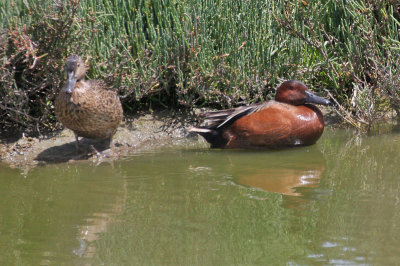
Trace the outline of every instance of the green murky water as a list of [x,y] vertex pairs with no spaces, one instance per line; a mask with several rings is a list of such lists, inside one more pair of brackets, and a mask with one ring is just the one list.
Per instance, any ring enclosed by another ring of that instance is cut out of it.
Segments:
[[191,144],[138,154],[126,159],[96,166],[91,163],[57,164],[38,167],[26,173],[0,165],[0,265],[232,265],[236,264],[255,265],[353,264],[394,265],[400,261],[400,132],[370,137],[354,137],[350,131],[327,130],[316,146],[272,152],[252,151],[231,151],[211,150]]

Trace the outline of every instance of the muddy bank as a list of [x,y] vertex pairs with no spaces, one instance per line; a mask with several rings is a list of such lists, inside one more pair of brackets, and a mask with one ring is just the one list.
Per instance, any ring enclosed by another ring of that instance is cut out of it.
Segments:
[[142,112],[130,117],[126,117],[113,138],[114,148],[111,150],[106,147],[106,142],[87,139],[80,139],[80,151],[77,152],[75,146],[75,138],[73,132],[67,129],[55,133],[51,135],[45,136],[38,138],[24,137],[14,142],[8,142],[4,140],[0,142],[0,161],[13,167],[24,168],[30,168],[39,164],[69,162],[85,160],[101,161],[109,159],[117,159],[128,155],[138,150],[149,149],[157,146],[177,143],[190,137],[197,138],[194,134],[189,134],[187,129],[196,123],[194,113],[166,111],[160,112]]
[[[197,140],[204,142],[202,138],[193,133],[189,133],[187,129],[198,123],[195,113],[199,113],[201,111],[189,112],[181,112],[164,110],[160,112],[141,112],[133,116],[126,116],[113,139],[114,144],[114,148],[111,150],[107,148],[104,142],[87,139],[80,139],[80,151],[77,152],[75,146],[75,138],[73,132],[67,129],[55,133],[51,135],[45,136],[38,138],[25,137],[13,142],[8,142],[4,140],[0,142],[0,161],[13,167],[24,168],[30,168],[42,164],[69,162],[88,160],[99,162],[121,158],[138,151],[165,145],[173,145],[188,139]],[[340,121],[335,115],[324,110],[326,126],[337,126]]]

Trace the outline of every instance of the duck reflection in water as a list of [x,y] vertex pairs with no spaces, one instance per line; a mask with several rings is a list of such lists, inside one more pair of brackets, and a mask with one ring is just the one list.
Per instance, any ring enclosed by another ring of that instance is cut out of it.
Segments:
[[319,187],[321,178],[326,170],[326,164],[322,154],[315,146],[308,148],[302,148],[293,152],[289,152],[277,153],[276,156],[279,156],[278,160],[262,164],[258,160],[248,163],[244,166],[243,164],[234,164],[241,167],[235,170],[236,177],[234,181],[238,184],[270,192],[278,193],[283,195],[283,206],[289,208],[300,208],[305,207],[310,200],[319,198],[322,194],[326,194]]

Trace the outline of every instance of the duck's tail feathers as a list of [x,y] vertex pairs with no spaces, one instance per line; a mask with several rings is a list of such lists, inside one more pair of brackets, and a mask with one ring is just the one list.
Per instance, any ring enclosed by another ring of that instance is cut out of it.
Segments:
[[207,128],[193,127],[192,127],[187,130],[190,132],[201,133],[211,133],[212,130]]
[[197,127],[193,127],[187,130],[190,132],[194,132],[197,133],[202,136],[205,140],[211,144],[211,148],[218,148],[223,147],[227,144],[227,139],[223,137],[223,132],[219,130],[217,130],[206,128]]

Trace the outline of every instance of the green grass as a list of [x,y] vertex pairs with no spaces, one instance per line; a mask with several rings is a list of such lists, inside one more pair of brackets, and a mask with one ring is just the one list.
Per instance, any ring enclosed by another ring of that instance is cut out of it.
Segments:
[[[55,123],[53,101],[63,81],[62,69],[65,58],[72,53],[79,53],[87,59],[90,65],[89,78],[103,79],[122,96],[126,112],[142,106],[158,105],[170,108],[201,106],[224,108],[261,101],[273,96],[275,87],[285,79],[299,79],[316,91],[324,95],[330,94],[338,103],[337,111],[347,122],[361,130],[369,129],[387,110],[400,110],[400,97],[397,88],[400,83],[398,73],[400,42],[398,33],[400,16],[398,4],[381,1],[372,2],[331,0],[317,1],[215,1],[147,1],[143,0],[111,1],[90,0],[86,1],[35,1],[31,0],[17,1],[5,0],[0,3],[0,28],[4,33],[1,39],[0,60],[0,115],[3,127],[21,130],[53,129]],[[20,96],[13,95],[17,90]],[[16,127],[15,120],[20,121]]]

